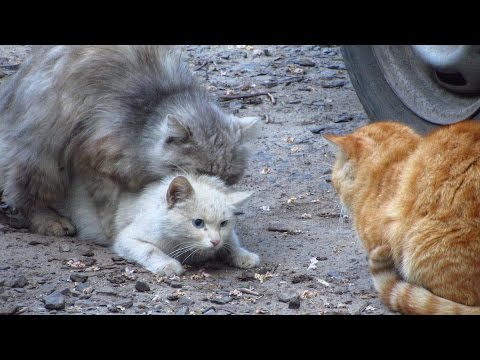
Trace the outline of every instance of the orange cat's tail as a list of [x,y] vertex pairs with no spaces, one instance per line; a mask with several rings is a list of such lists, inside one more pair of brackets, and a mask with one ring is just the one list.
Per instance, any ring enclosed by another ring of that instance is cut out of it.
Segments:
[[411,284],[401,279],[396,272],[390,250],[387,246],[381,246],[374,249],[369,256],[369,264],[375,287],[379,293],[381,300],[391,309],[406,314],[441,315],[465,315],[469,314],[474,315],[480,315],[480,307],[473,307],[457,303],[435,295],[429,291],[419,286]]

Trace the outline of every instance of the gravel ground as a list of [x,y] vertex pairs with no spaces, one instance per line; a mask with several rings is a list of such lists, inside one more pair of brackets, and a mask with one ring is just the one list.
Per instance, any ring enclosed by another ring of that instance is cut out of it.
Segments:
[[[338,46],[230,46],[217,46],[185,46],[185,54],[195,72],[226,110],[242,115],[261,115],[264,119],[259,133],[252,146],[252,155],[248,172],[237,188],[254,191],[255,195],[244,204],[238,217],[239,234],[245,247],[260,254],[263,262],[259,268],[248,270],[235,269],[220,263],[207,263],[200,267],[190,267],[183,276],[170,278],[158,277],[115,255],[110,249],[78,241],[74,238],[58,238],[41,236],[10,226],[0,211],[0,314],[293,314],[391,314],[377,297],[367,267],[366,255],[352,227],[351,220],[342,208],[330,182],[334,150],[322,137],[322,133],[347,133],[367,123],[367,118],[350,82]],[[1,45],[0,50],[0,84],[16,70],[31,47]],[[245,93],[258,95],[241,98]]]

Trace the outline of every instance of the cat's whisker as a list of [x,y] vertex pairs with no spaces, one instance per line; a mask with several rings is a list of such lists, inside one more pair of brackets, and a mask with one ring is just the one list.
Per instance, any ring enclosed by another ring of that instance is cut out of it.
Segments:
[[182,171],[184,174],[188,174],[188,173],[184,168],[179,165],[167,160],[166,161],[166,162],[178,169]]
[[182,264],[186,262],[188,258],[189,258],[193,255],[201,250],[200,248],[196,248],[195,250],[182,261]]
[[191,243],[186,243],[188,244],[182,244],[183,246],[167,254],[173,258],[177,258],[184,254],[188,252],[192,249],[195,249],[196,247],[195,245]]

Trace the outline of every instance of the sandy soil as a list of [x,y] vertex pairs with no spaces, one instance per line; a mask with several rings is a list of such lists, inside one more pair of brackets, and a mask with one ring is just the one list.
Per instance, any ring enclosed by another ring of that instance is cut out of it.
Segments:
[[[322,133],[347,133],[367,123],[367,118],[350,83],[338,47],[331,46],[185,46],[185,53],[194,71],[227,110],[243,115],[260,115],[264,117],[259,134],[252,145],[252,155],[248,172],[237,188],[253,190],[256,194],[243,205],[238,220],[239,233],[244,246],[262,256],[262,267],[245,271],[217,263],[207,263],[200,267],[190,267],[184,276],[171,278],[158,277],[119,257],[107,248],[80,242],[73,238],[58,238],[41,236],[10,226],[5,216],[0,213],[0,313],[7,314],[391,314],[377,298],[367,268],[366,255],[352,228],[351,220],[342,208],[330,182],[331,168],[334,158],[333,148],[321,137]],[[31,47],[2,45],[0,49],[0,85],[15,71]],[[271,94],[222,101],[222,97],[260,92]]]

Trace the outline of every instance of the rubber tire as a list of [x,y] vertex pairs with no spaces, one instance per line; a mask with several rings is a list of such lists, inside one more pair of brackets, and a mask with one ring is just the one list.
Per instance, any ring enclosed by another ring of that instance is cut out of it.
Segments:
[[[417,115],[404,105],[384,78],[382,71],[373,53],[372,46],[368,45],[350,45],[341,47],[341,51],[350,79],[358,97],[371,121],[391,120],[405,123],[421,133],[425,133],[439,126],[425,120]],[[413,87],[411,91],[416,91]]]

